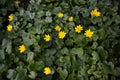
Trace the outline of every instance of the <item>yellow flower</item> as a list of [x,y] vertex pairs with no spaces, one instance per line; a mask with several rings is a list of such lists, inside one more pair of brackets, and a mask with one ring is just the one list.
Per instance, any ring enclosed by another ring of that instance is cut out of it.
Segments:
[[64,17],[63,16],[63,13],[60,12],[56,15],[60,18]]
[[89,38],[91,38],[94,32],[90,31],[90,29],[89,29],[85,31],[84,35]]
[[101,13],[97,10],[99,9],[95,9],[90,12],[91,16],[96,16],[96,17],[100,16]]
[[8,18],[9,21],[12,21],[13,20],[13,16],[11,15],[9,15]]
[[49,34],[44,36],[44,40],[47,42],[51,40],[51,36]]
[[80,25],[79,25],[75,27],[75,32],[80,33],[83,29],[84,28]]
[[19,45],[19,49],[20,53],[23,53],[26,49],[25,45],[21,45],[20,47]]
[[48,75],[52,73],[52,71],[49,67],[45,67],[44,69],[44,73],[47,75]]
[[66,35],[67,34],[63,31],[60,31],[58,34],[59,38],[63,39]]
[[61,29],[61,27],[57,25],[55,28],[56,31],[60,31]]
[[68,19],[69,22],[72,22],[73,21],[73,17],[71,15]]
[[13,27],[12,25],[8,25],[7,27],[7,31],[12,31]]
[[17,5],[21,3],[19,2],[21,1],[17,0],[15,2]]

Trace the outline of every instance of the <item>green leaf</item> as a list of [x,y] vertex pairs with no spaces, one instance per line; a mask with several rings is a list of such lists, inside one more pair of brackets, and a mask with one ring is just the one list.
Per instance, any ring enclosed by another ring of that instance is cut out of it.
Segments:
[[92,76],[91,75],[90,80],[95,80],[94,76]]
[[[75,15],[79,15],[78,14],[80,10],[80,7],[79,6],[75,6],[76,7],[73,7],[72,11]],[[79,20],[79,17],[75,17],[74,21],[75,20]]]
[[73,27],[68,27],[72,30],[70,30],[68,35],[70,36],[68,37],[75,38],[75,33]]
[[38,74],[34,71],[31,71],[29,75],[28,75],[31,79],[35,79],[37,75]]
[[96,34],[94,34],[93,37],[93,41],[97,41],[99,38],[100,37]]
[[[23,8],[19,8],[19,15],[22,16],[24,15],[25,11]],[[16,16],[16,18],[17,18],[17,17]]]
[[116,22],[116,24],[119,24],[120,22],[120,15],[117,15],[113,16],[112,20]]
[[72,73],[68,75],[67,80],[76,80],[75,75],[75,73],[73,71]]
[[[109,79],[108,75],[103,75],[103,80],[108,80]],[[112,78],[112,80],[113,80],[113,79]]]
[[20,66],[16,68],[17,72],[15,80],[25,80],[27,75],[27,70],[23,68]]
[[75,42],[71,39],[67,39],[66,41],[65,39],[65,44],[68,46],[73,46],[73,42]]
[[1,60],[5,59],[5,57],[4,50],[0,50],[0,60],[3,59]]
[[31,61],[29,64],[28,68],[31,70],[36,71],[40,71],[44,66],[44,62],[42,61],[35,61],[37,62]]
[[77,57],[82,57],[84,53],[84,52],[83,48],[72,48],[71,53],[73,54],[77,54],[79,56]]
[[63,40],[59,39],[56,39],[55,41],[57,45],[57,48],[60,48],[64,45]]
[[62,56],[59,58],[60,62],[64,63],[64,65],[71,66],[71,63],[70,56]]
[[38,11],[36,16],[38,17],[36,18],[39,18],[45,15],[44,11]]
[[97,49],[98,52],[100,56],[100,58],[105,59],[107,59],[108,55],[108,52],[105,50],[104,49],[102,46],[99,46]]
[[96,71],[92,73],[98,78],[101,78],[102,74],[100,71]]
[[47,18],[49,16],[51,16],[51,12],[49,11],[47,11],[46,14]]
[[63,47],[65,48],[61,49],[61,53],[64,55],[65,53],[66,55],[69,54],[69,51],[67,47]]
[[8,67],[8,65],[4,64],[0,64],[0,73],[2,73],[6,71],[7,71]]
[[63,3],[65,2],[61,3],[61,5],[64,9],[68,9],[69,8],[69,4],[67,3]]
[[30,0],[30,3],[33,4],[35,3],[35,0]]
[[35,15],[34,11],[32,14],[30,11],[26,11],[26,15],[29,17],[27,18],[34,19]]
[[68,75],[68,71],[66,69],[62,69],[60,66],[57,70],[60,75],[60,78],[61,76],[62,80],[66,80],[66,79]]
[[49,3],[53,0],[44,0]]
[[99,56],[97,52],[95,51],[93,51],[92,54],[92,59],[96,61],[100,60],[99,59]]
[[22,36],[24,44],[28,47],[29,46],[33,44],[37,43],[37,40],[36,40],[34,35],[26,32],[24,31],[22,31]]
[[120,67],[116,67],[113,71],[113,74],[117,76],[119,76],[120,74]]
[[3,39],[2,42],[2,49],[5,49],[8,42],[8,39]]
[[84,8],[81,8],[80,11],[83,16],[84,17],[88,17],[89,16],[89,12],[88,9]]
[[27,55],[27,61],[29,62],[33,60],[34,58],[34,53],[33,52],[29,52]]
[[52,17],[46,17],[45,20],[45,22],[50,23],[52,22]]
[[73,37],[75,44],[76,42],[77,46],[84,47],[86,45],[87,45],[88,42],[86,37],[83,35],[76,35]]
[[104,73],[109,74],[113,72],[114,68],[114,64],[111,62],[105,62],[101,64],[103,65],[102,66]]
[[96,0],[91,0],[87,1],[89,2],[91,6],[93,6],[97,3]]
[[42,69],[44,66],[44,62],[42,61],[39,61],[35,62],[35,66],[34,64],[35,70],[39,70],[38,71]]
[[99,39],[101,39],[101,40],[105,38],[105,34],[106,34],[104,29],[102,28],[98,30]]
[[94,70],[92,69],[90,69],[86,72],[89,74],[93,74]]
[[74,3],[78,5],[85,4],[87,2],[84,0],[74,0]]
[[12,43],[13,42],[9,41],[6,46],[8,46],[6,48],[6,52],[9,53],[13,52],[12,51]]
[[65,65],[66,63],[68,67],[70,65],[71,67],[71,63],[70,56],[65,56],[64,55],[63,60],[65,63]]
[[13,80],[16,75],[16,71],[12,69],[9,69],[8,71],[7,78],[12,80],[12,78]]
[[98,45],[98,43],[97,42],[93,42],[92,46],[91,47],[92,49],[96,49]]
[[56,7],[54,8],[52,13],[56,14],[60,12],[61,12],[62,8],[60,7]]

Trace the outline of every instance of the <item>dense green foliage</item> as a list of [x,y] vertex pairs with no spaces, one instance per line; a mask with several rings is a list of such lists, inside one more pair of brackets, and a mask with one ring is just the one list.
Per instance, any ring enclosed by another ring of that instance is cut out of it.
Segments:
[[[45,80],[115,80],[119,79],[120,73],[120,49],[119,51],[120,45],[120,8],[119,10],[120,5],[118,1],[106,0],[31,0],[25,4],[25,2],[19,4],[15,4],[12,0],[1,0],[0,5],[8,5],[5,7],[1,6],[0,13],[0,43],[3,45],[0,45],[0,78],[7,80]],[[56,25],[61,26],[62,31],[66,31],[66,36],[62,39],[59,38],[58,33],[60,33],[54,29]],[[95,17],[91,16],[90,11],[96,8],[99,10],[101,14],[99,17]],[[87,29],[89,29],[94,32],[93,36],[90,38],[86,37],[84,34]],[[74,29],[79,24],[83,26],[83,31],[80,33],[76,33]],[[50,67],[52,71],[51,74],[47,75],[44,74],[44,67]],[[24,44],[26,48],[25,52],[20,53],[19,46]],[[47,42],[44,40],[44,36],[48,33],[51,37],[51,40]],[[7,27],[10,23],[13,27],[12,31],[7,31]],[[13,16],[13,21],[8,21],[8,17],[11,13]],[[64,14],[63,18],[59,18],[57,14],[60,12]],[[73,15],[73,21],[69,23],[68,18]]]

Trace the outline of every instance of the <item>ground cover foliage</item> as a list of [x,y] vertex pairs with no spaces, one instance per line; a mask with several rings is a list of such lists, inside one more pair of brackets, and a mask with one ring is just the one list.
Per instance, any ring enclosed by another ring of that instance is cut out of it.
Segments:
[[120,49],[120,11],[119,9],[120,5],[119,0],[114,1],[110,0],[26,0],[28,1],[20,0],[22,1],[16,0],[0,0],[0,44],[1,42],[0,49],[0,80],[120,80],[120,52],[119,47]]

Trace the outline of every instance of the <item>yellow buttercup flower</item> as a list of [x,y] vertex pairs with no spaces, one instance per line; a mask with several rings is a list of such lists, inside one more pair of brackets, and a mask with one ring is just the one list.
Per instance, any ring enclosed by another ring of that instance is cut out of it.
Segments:
[[97,10],[99,9],[95,9],[90,12],[91,16],[96,16],[96,17],[100,16],[101,13]]
[[13,20],[13,16],[11,15],[9,15],[8,18],[9,21],[12,21]]
[[51,40],[51,36],[49,34],[44,36],[44,40],[47,42]]
[[72,22],[73,21],[73,17],[71,15],[68,19],[69,22]]
[[24,44],[20,46],[19,45],[19,49],[20,53],[23,53],[26,49],[25,45]]
[[52,72],[51,68],[49,67],[45,67],[44,69],[44,73],[47,75],[51,74]]
[[89,29],[85,31],[84,35],[89,38],[91,38],[93,36],[94,32],[90,31],[90,29]]
[[83,29],[84,28],[80,25],[79,25],[75,27],[75,32],[80,33]]
[[61,27],[57,25],[55,28],[56,31],[60,31],[61,29]]
[[12,25],[8,25],[7,27],[7,31],[12,31],[13,27]]
[[20,2],[19,0],[15,0],[15,2],[17,5],[21,3]]
[[64,17],[63,16],[63,13],[60,12],[56,15],[60,18]]
[[59,38],[63,39],[66,35],[67,34],[63,31],[60,31],[58,34]]

